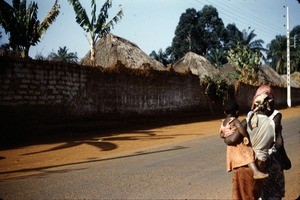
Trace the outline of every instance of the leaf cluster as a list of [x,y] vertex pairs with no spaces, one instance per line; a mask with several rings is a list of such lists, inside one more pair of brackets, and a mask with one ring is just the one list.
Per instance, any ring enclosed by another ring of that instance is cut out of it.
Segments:
[[208,95],[210,99],[214,102],[218,102],[222,104],[226,101],[233,98],[234,96],[234,87],[233,85],[229,83],[219,75],[213,77],[205,76],[205,77],[201,82],[201,87],[204,91],[206,95]]
[[239,81],[243,82],[247,84],[253,84],[257,83],[258,79],[257,73],[261,64],[260,63],[260,56],[257,52],[253,52],[248,46],[244,45],[238,44],[236,48],[235,49],[231,49],[228,53],[228,58],[230,63],[234,66],[235,70],[239,73]]
[[46,31],[49,27],[55,20],[59,13],[60,6],[56,0],[50,11],[41,23],[37,18],[38,8],[38,4],[35,2],[31,2],[26,8],[26,0],[13,0],[11,5],[4,1],[5,0],[0,0],[0,24],[4,29],[6,33],[10,33],[9,44],[12,49],[16,51],[22,52],[22,57],[28,57],[28,54],[30,46],[35,46],[39,41],[40,43],[40,38],[44,35]]

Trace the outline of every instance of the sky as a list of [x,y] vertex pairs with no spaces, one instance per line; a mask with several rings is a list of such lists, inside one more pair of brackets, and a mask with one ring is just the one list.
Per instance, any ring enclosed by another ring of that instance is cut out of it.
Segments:
[[[181,15],[189,8],[194,8],[198,11],[202,9],[204,5],[211,5],[216,8],[225,26],[232,22],[241,30],[246,29],[248,33],[253,30],[256,35],[255,39],[261,39],[265,42],[264,46],[271,42],[277,35],[286,35],[287,31],[287,21],[286,14],[287,12],[286,5],[289,9],[289,13],[290,29],[300,24],[300,5],[297,0],[112,0],[113,5],[109,12],[109,20],[119,11],[121,5],[124,15],[122,20],[117,23],[111,31],[111,33],[124,38],[138,45],[141,50],[149,55],[153,50],[157,52],[161,48],[164,52],[167,47],[171,45],[175,30]],[[48,55],[52,52],[56,52],[61,47],[67,46],[68,52],[76,52],[79,59],[85,56],[88,52],[90,47],[84,31],[75,20],[75,14],[72,6],[65,0],[59,0],[60,7],[60,13],[56,20],[50,27],[42,38],[40,43],[30,49],[29,55],[34,58],[36,54]],[[41,22],[50,10],[56,0],[35,0],[38,4],[38,18]],[[90,0],[79,0],[89,15],[91,11],[90,4]],[[104,0],[96,0],[98,10],[102,7]],[[2,39],[1,43],[7,42],[7,36],[4,35]],[[12,0],[5,0],[11,4]],[[0,28],[3,35],[4,33],[3,29]],[[27,0],[28,5],[31,0]]]

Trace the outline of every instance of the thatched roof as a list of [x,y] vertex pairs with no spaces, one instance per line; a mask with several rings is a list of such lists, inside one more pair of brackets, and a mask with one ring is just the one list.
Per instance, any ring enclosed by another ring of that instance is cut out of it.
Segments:
[[220,76],[228,81],[229,83],[234,84],[235,84],[236,81],[238,81],[238,76],[239,76],[237,72],[233,66],[229,63],[224,64],[221,68],[220,66],[219,70]]
[[[167,70],[163,65],[163,64],[155,60],[150,57],[145,53],[135,44],[123,38],[110,34],[102,38],[96,43],[95,60],[97,66],[101,66],[104,68],[114,67],[118,61],[119,61],[128,68],[139,69],[152,68],[156,70],[160,70],[163,71]],[[90,50],[82,60],[80,64],[86,65],[90,65]]]
[[[266,64],[262,66],[261,66],[258,72],[258,80],[259,84],[270,84],[276,86],[282,87],[286,87],[286,75],[280,75],[272,68],[267,64]],[[234,67],[231,64],[227,63],[228,64],[223,65],[219,70],[222,77],[226,79],[230,82],[234,84],[237,80],[233,78],[239,75],[238,74]],[[294,72],[291,76],[291,87],[294,87],[299,88],[300,86],[300,72]]]
[[266,64],[262,66],[261,66],[258,73],[259,79],[259,83],[267,84],[270,83],[277,86],[284,87],[286,86],[286,81],[271,67],[267,64]]
[[178,60],[173,66],[174,70],[180,73],[185,73],[190,70],[192,74],[199,76],[200,78],[201,79],[205,77],[205,75],[210,77],[214,76],[218,74],[218,70],[205,58],[192,52],[188,52],[185,56]]
[[[294,73],[290,75],[291,85],[291,87],[300,88],[300,72],[296,72],[298,71],[294,72]],[[287,78],[286,79],[287,75],[281,75],[285,82],[286,82]]]

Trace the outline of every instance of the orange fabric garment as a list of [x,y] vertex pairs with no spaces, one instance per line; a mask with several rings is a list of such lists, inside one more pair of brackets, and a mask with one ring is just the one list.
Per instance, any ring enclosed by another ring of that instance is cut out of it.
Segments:
[[[227,159],[227,163],[226,165],[227,171],[231,171],[235,168],[241,167],[242,166],[247,165],[252,162],[254,162],[255,158],[254,153],[252,147],[246,145],[242,142],[240,142],[240,143],[234,146],[227,146],[227,156],[226,154]],[[236,127],[231,123],[236,119],[232,117],[226,125],[224,125],[224,120],[221,125],[220,131],[224,133],[224,135],[229,136],[228,133],[232,132],[232,130],[236,131]]]
[[240,167],[233,170],[232,177],[232,199],[237,200],[258,200],[261,195],[262,187],[262,183],[263,183],[262,179],[255,179],[253,178],[253,174],[250,168],[243,166],[245,167]]

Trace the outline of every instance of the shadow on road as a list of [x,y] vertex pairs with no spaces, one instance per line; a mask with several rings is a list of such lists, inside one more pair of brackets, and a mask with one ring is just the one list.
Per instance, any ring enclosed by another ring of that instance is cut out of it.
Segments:
[[[45,174],[62,173],[74,170],[72,169],[66,169],[60,170],[54,168],[62,167],[73,166],[88,163],[92,163],[106,161],[131,157],[135,157],[140,156],[152,154],[162,153],[172,151],[176,151],[188,148],[189,147],[178,146],[176,146],[173,148],[166,149],[154,151],[148,151],[135,152],[134,154],[117,156],[115,157],[99,159],[91,159],[84,161],[63,164],[57,165],[48,166],[32,168],[23,169],[12,171],[8,171],[0,172],[0,175],[8,174],[25,173],[35,173],[35,177],[37,173],[42,173],[44,177]],[[31,176],[32,175],[22,175],[20,178]],[[80,170],[80,169],[73,169],[76,170]],[[81,168],[81,170],[84,169],[85,168]],[[52,171],[50,170],[53,169]],[[6,178],[2,179],[3,180]]]
[[[159,117],[155,117],[131,118],[126,120],[117,118],[100,119],[96,118],[92,119],[77,119],[58,121],[50,121],[46,123],[34,123],[34,121],[30,123],[18,124],[16,129],[13,131],[19,131],[10,134],[10,130],[0,133],[0,150],[14,149],[39,144],[48,144],[63,143],[65,144],[40,152],[33,152],[25,155],[47,152],[67,148],[74,147],[79,145],[86,144],[96,147],[103,151],[109,151],[118,148],[113,142],[115,140],[133,140],[148,139],[152,140],[157,139],[172,139],[170,138],[164,138],[158,137],[154,132],[148,131],[151,129],[172,125],[176,125],[218,119],[224,117],[220,115],[212,116],[202,116],[198,114],[191,114],[172,115],[166,115]],[[122,134],[124,133],[133,135],[131,136],[121,137],[117,137],[118,134]],[[99,142],[99,138],[112,137],[102,142]]]

